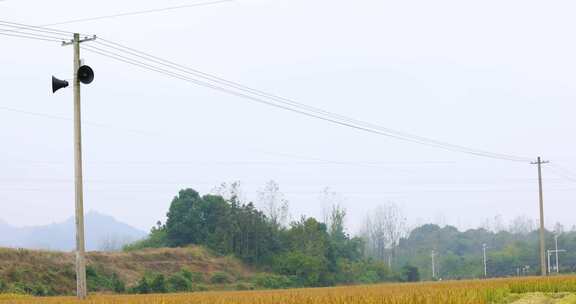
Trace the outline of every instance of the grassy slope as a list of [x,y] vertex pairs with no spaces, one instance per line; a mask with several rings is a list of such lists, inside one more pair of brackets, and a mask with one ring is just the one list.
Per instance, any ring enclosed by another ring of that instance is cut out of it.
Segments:
[[[87,264],[101,272],[107,274],[117,273],[128,286],[134,285],[145,273],[159,273],[170,275],[182,269],[203,273],[208,280],[211,273],[218,271],[226,272],[235,279],[249,278],[253,273],[235,258],[217,256],[202,247],[188,247],[186,248],[172,248],[152,249],[139,251],[110,253],[106,252],[91,252],[87,254]],[[75,289],[74,258],[74,253],[8,249],[0,248],[0,281],[7,283],[23,282],[32,284],[40,282],[45,285],[53,286],[59,293],[69,293]]]

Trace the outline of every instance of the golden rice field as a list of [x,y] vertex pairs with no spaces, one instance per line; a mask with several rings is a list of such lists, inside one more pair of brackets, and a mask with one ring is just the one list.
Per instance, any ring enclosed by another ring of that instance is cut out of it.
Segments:
[[499,279],[491,280],[439,282],[404,284],[388,284],[306,289],[223,292],[208,292],[181,294],[143,295],[91,295],[87,301],[79,301],[72,297],[57,297],[39,298],[9,295],[0,295],[0,304],[12,303],[65,304],[81,303],[106,304],[130,304],[134,303],[151,304],[174,304],[179,303],[210,304],[270,304],[274,303],[297,304],[326,304],[330,303],[341,304],[398,304],[402,303],[413,304],[473,304],[504,303],[515,294],[537,292],[554,293],[565,292],[576,293],[576,275],[548,278]]

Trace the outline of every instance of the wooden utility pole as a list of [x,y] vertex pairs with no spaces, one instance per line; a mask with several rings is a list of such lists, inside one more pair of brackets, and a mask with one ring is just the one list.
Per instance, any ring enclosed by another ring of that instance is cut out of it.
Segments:
[[82,42],[94,40],[96,37],[81,39],[79,33],[74,33],[72,41],[63,43],[63,45],[73,45],[73,82],[74,132],[74,155],[75,189],[75,215],[76,237],[76,263],[77,297],[84,300],[87,296],[86,270],[85,259],[85,244],[84,221],[83,194],[82,147],[81,124],[81,104],[79,70],[81,65],[80,58],[80,43]]
[[541,276],[547,276],[546,259],[545,238],[544,215],[543,191],[542,178],[541,165],[549,162],[547,161],[542,161],[540,156],[538,157],[536,162],[531,163],[538,165],[538,172],[539,194],[539,201],[540,223],[540,252]]

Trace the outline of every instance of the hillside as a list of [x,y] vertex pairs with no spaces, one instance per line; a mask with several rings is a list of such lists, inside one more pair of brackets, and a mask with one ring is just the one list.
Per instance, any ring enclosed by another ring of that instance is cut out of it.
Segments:
[[[48,225],[29,227],[14,227],[0,220],[0,246],[4,247],[37,249],[58,250],[67,251],[75,249],[75,223],[72,217],[60,223],[56,223]],[[145,237],[146,233],[119,221],[112,217],[92,211],[86,214],[85,218],[86,228],[86,247],[88,251],[97,250],[101,250],[110,251],[120,249],[123,245]]]
[[[435,250],[436,256],[436,274],[445,279],[481,278],[484,274],[482,248],[486,243],[486,269],[488,277],[502,277],[520,275],[537,275],[539,270],[539,235],[537,230],[527,230],[522,232],[512,231],[503,231],[495,232],[482,229],[474,229],[463,231],[451,226],[441,227],[437,225],[427,224],[414,229],[406,238],[402,238],[399,245],[395,250],[394,264],[398,266],[408,264],[418,267],[423,279],[431,280],[431,250]],[[576,231],[564,231],[558,238],[558,247],[567,250],[559,255],[559,269],[561,273],[572,273],[576,271]],[[546,231],[546,248],[551,249],[555,248],[554,235],[552,231]]]
[[[115,276],[119,277],[120,281],[128,287],[135,286],[145,275],[163,275],[167,278],[183,270],[193,273],[197,284],[203,288],[208,288],[214,274],[225,275],[227,284],[249,278],[254,274],[234,257],[218,256],[199,246],[193,246],[185,248],[173,248],[151,249],[129,252],[91,252],[87,254],[88,276],[89,285],[94,290],[106,290],[101,283]],[[22,292],[37,294],[71,294],[75,289],[74,254],[70,253],[0,248],[0,289],[18,289]]]

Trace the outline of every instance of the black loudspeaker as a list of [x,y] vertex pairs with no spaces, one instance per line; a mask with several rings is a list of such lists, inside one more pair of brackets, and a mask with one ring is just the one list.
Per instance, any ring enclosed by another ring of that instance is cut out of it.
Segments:
[[56,77],[52,76],[52,87],[53,93],[62,88],[64,88],[68,86],[69,85],[68,81],[57,79]]
[[93,69],[86,65],[84,65],[80,67],[77,72],[79,81],[84,84],[90,84],[94,79],[94,74]]

